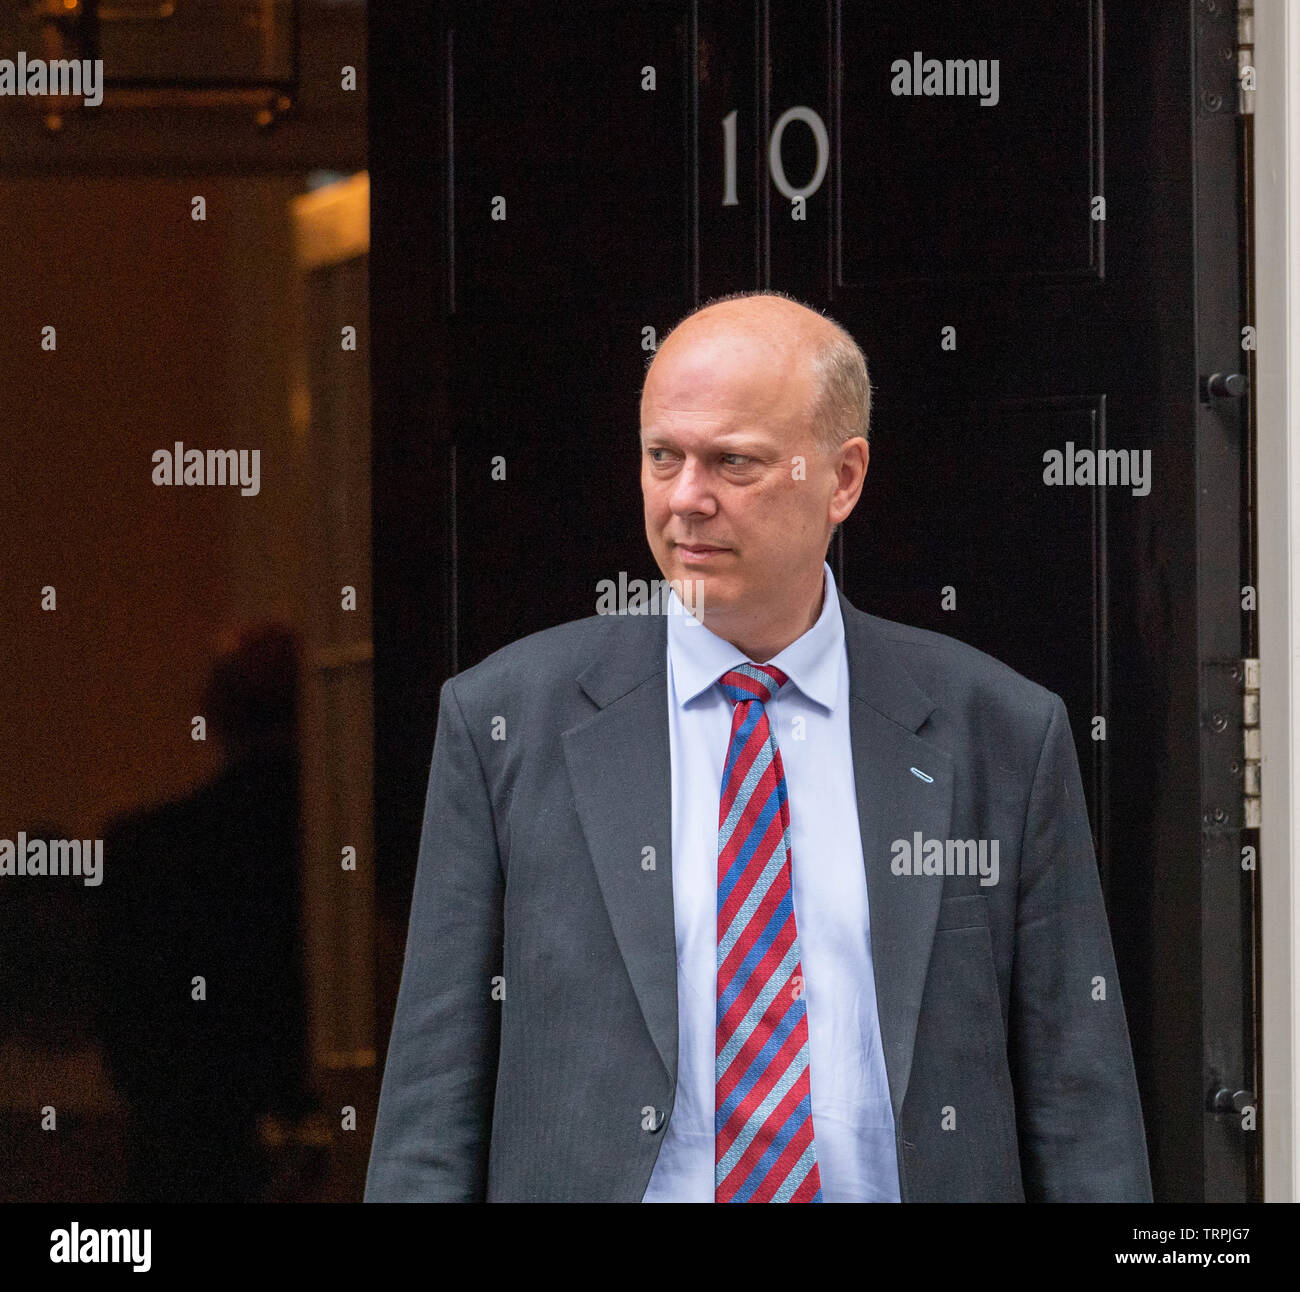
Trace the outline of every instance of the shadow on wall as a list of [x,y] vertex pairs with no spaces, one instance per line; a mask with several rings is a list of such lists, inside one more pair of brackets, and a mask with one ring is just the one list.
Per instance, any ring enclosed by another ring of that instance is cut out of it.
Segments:
[[[248,631],[211,669],[202,709],[224,754],[215,778],[181,799],[126,815],[105,828],[100,884],[91,886],[72,876],[12,878],[0,890],[0,945],[23,950],[0,960],[0,1072],[5,1080],[3,1152],[12,1172],[2,1194],[9,1200],[248,1201],[308,1199],[326,1168],[323,1153],[296,1147],[312,1137],[293,1134],[315,1111],[309,1084],[299,896],[298,644],[291,630],[272,625]],[[26,832],[29,839],[61,839],[57,826],[42,824]]]

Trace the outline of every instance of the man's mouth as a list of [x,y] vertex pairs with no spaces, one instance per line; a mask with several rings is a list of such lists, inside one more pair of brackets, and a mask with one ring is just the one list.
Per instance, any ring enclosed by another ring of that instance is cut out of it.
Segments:
[[675,546],[682,559],[689,563],[694,562],[705,561],[730,550],[729,549],[709,544],[693,544],[677,542]]

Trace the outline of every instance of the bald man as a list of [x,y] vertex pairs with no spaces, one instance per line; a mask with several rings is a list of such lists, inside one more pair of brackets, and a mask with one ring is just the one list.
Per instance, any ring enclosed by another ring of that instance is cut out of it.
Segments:
[[647,542],[670,590],[654,615],[596,615],[518,641],[443,685],[404,966],[367,1178],[367,1200],[803,1202],[807,1201],[1150,1200],[1149,1172],[1129,1041],[1068,719],[1060,698],[961,642],[866,615],[839,594],[825,559],[832,533],[857,505],[869,462],[870,387],[863,355],[850,336],[824,316],[778,293],[738,293],[690,314],[665,339],[648,370],[641,401],[641,481]]

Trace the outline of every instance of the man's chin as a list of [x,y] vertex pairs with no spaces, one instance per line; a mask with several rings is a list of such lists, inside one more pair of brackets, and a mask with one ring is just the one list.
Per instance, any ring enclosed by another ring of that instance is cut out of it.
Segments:
[[735,590],[731,580],[722,575],[696,569],[683,569],[679,566],[674,566],[673,572],[669,577],[669,583],[684,606],[696,617],[724,615],[734,606]]

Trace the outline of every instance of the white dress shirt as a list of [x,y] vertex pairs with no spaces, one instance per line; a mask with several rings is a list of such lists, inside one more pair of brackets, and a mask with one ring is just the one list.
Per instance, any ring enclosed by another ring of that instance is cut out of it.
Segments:
[[[899,1201],[894,1125],[880,1036],[871,956],[868,899],[851,756],[847,652],[838,595],[829,566],[824,565],[824,604],[814,626],[766,663],[786,672],[790,680],[766,707],[785,770],[789,803],[793,901],[804,978],[814,1139],[825,1201]],[[679,1057],[675,1104],[644,1201],[714,1201],[715,1112],[717,857],[719,799],[734,707],[715,683],[724,672],[747,660],[741,651],[690,617],[674,593],[667,621],[667,675],[672,789],[672,871],[678,983]]]

